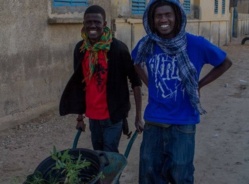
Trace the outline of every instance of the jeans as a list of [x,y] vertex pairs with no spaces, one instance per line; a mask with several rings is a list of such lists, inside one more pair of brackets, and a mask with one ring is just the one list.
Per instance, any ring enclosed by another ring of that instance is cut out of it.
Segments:
[[142,143],[140,149],[139,177],[139,184],[169,184],[167,183],[176,184],[194,184],[194,164],[193,166],[195,143],[195,137],[196,125],[172,125],[168,128],[146,124],[145,124]]
[[122,133],[122,125],[123,121],[122,120],[116,123],[112,123],[111,120],[97,120],[89,119],[90,129],[91,133],[91,137],[92,145],[94,150],[98,150],[112,152],[119,152],[118,149],[119,143]]

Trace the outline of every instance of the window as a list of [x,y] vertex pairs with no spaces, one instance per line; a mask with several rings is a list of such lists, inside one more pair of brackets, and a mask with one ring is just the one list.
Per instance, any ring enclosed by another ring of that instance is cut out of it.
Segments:
[[186,14],[189,14],[191,10],[191,5],[190,0],[184,0],[183,4],[183,8],[184,8]]
[[69,6],[88,6],[88,0],[53,0],[53,5],[54,7]]
[[226,6],[225,8],[226,4],[226,0],[222,0],[222,14],[225,14]]
[[132,14],[138,15],[142,15],[144,13],[146,5],[146,0],[132,0]]
[[218,14],[218,0],[215,0],[214,3],[214,14]]
[[50,11],[48,13],[48,21],[47,19],[48,24],[55,24],[60,23],[58,24],[64,23],[68,24],[69,23],[78,24],[82,24],[82,17],[84,12],[89,5],[90,0],[49,0],[48,6]]

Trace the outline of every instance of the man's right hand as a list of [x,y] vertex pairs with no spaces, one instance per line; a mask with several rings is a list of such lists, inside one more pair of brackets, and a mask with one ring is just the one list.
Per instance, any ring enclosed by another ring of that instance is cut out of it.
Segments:
[[82,121],[78,121],[76,127],[76,129],[80,130],[84,132],[85,132],[86,126],[86,125],[83,120]]
[[79,130],[83,131],[84,132],[85,132],[86,126],[86,124],[84,122],[84,116],[80,115],[79,114],[77,120],[76,118],[77,122],[76,129]]
[[144,128],[144,122],[140,119],[136,117],[135,122],[135,126],[138,133],[141,134],[143,132]]

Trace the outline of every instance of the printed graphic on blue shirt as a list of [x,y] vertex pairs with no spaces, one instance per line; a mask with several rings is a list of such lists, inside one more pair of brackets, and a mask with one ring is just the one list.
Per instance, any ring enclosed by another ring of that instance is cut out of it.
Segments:
[[163,53],[155,55],[147,62],[148,71],[150,76],[150,82],[151,86],[155,86],[156,93],[157,98],[170,99],[177,99],[177,95],[179,92],[184,96],[185,89],[184,91],[183,85],[181,85],[181,79],[179,75],[179,70],[177,66],[177,60],[175,56],[170,56]]

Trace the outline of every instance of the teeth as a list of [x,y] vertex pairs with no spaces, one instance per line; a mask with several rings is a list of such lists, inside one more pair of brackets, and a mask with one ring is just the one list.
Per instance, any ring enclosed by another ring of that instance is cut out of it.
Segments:
[[94,31],[90,31],[90,34],[95,34],[96,33],[95,29]]
[[170,25],[161,25],[162,28],[166,28]]

